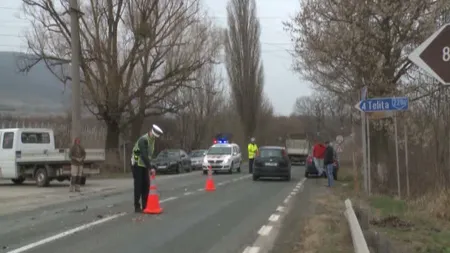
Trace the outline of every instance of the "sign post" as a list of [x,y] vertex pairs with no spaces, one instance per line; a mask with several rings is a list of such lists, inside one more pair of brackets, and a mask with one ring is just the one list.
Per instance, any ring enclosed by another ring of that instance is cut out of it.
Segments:
[[[366,135],[366,121],[365,112],[361,110],[361,122],[362,140],[363,160],[363,170],[364,190],[366,194],[368,192],[367,173],[367,154]],[[361,101],[364,101],[367,97],[367,86],[366,86],[362,88],[361,93]]]
[[[374,112],[389,111],[396,112],[401,111],[405,111],[409,109],[409,99],[406,97],[387,97],[383,98],[373,98],[359,101],[354,107],[362,112]],[[399,159],[398,150],[398,146],[397,123],[397,116],[395,113],[394,117],[394,121],[396,150],[396,159],[397,179],[398,197],[401,198],[400,177]]]

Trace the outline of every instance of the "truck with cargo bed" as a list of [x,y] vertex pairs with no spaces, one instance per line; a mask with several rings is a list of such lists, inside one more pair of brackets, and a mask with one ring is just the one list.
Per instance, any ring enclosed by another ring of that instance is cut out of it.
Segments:
[[[9,179],[16,184],[21,184],[26,180],[35,180],[37,186],[42,187],[48,186],[52,180],[62,181],[70,179],[71,165],[69,154],[69,148],[63,149],[55,149],[55,141],[53,129],[35,128],[13,128],[11,129],[0,129],[0,179]],[[86,182],[86,178],[100,173],[100,169],[95,166],[105,160],[105,150],[101,149],[86,149],[86,155],[81,183],[83,186]]]
[[296,164],[302,164],[302,165],[306,164],[306,160],[308,156],[310,147],[310,142],[309,142],[306,134],[297,133],[295,134],[290,134],[286,139],[286,148],[288,156],[291,161],[291,163]]

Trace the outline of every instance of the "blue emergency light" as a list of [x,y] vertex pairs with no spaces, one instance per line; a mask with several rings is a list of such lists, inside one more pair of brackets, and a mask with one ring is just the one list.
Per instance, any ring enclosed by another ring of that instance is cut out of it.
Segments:
[[220,143],[221,144],[225,144],[229,143],[229,139],[230,139],[232,135],[228,133],[220,133],[218,134],[217,134],[213,140],[213,143],[216,144]]
[[213,143],[214,141],[214,144],[220,143],[218,144],[224,144],[229,143],[228,140],[224,139],[214,139]]

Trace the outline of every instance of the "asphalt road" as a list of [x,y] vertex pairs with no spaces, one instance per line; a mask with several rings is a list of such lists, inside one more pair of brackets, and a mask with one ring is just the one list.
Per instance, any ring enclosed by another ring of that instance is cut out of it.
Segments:
[[[132,191],[128,189],[120,192],[87,198],[30,210],[0,216],[0,252],[18,253],[23,252],[43,253],[48,252],[68,253],[83,252],[96,252],[121,253],[125,252],[184,253],[237,253],[241,252],[258,253],[269,251],[265,247],[267,241],[273,241],[285,212],[289,209],[289,198],[302,193],[304,167],[292,167],[292,181],[268,180],[253,182],[245,167],[242,173],[215,175],[214,180],[217,188],[215,192],[207,192],[203,190],[206,177],[197,171],[182,176],[156,181],[160,194],[161,205],[164,209],[163,214],[153,216],[133,213]],[[260,236],[268,236],[266,240]],[[267,225],[268,217],[271,223]]]

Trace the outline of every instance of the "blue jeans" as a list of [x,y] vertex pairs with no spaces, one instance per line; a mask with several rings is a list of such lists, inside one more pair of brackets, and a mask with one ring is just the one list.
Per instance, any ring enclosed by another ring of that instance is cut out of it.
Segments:
[[334,166],[333,164],[328,164],[326,165],[327,173],[328,185],[329,187],[333,186],[333,182],[334,180],[333,176]]

